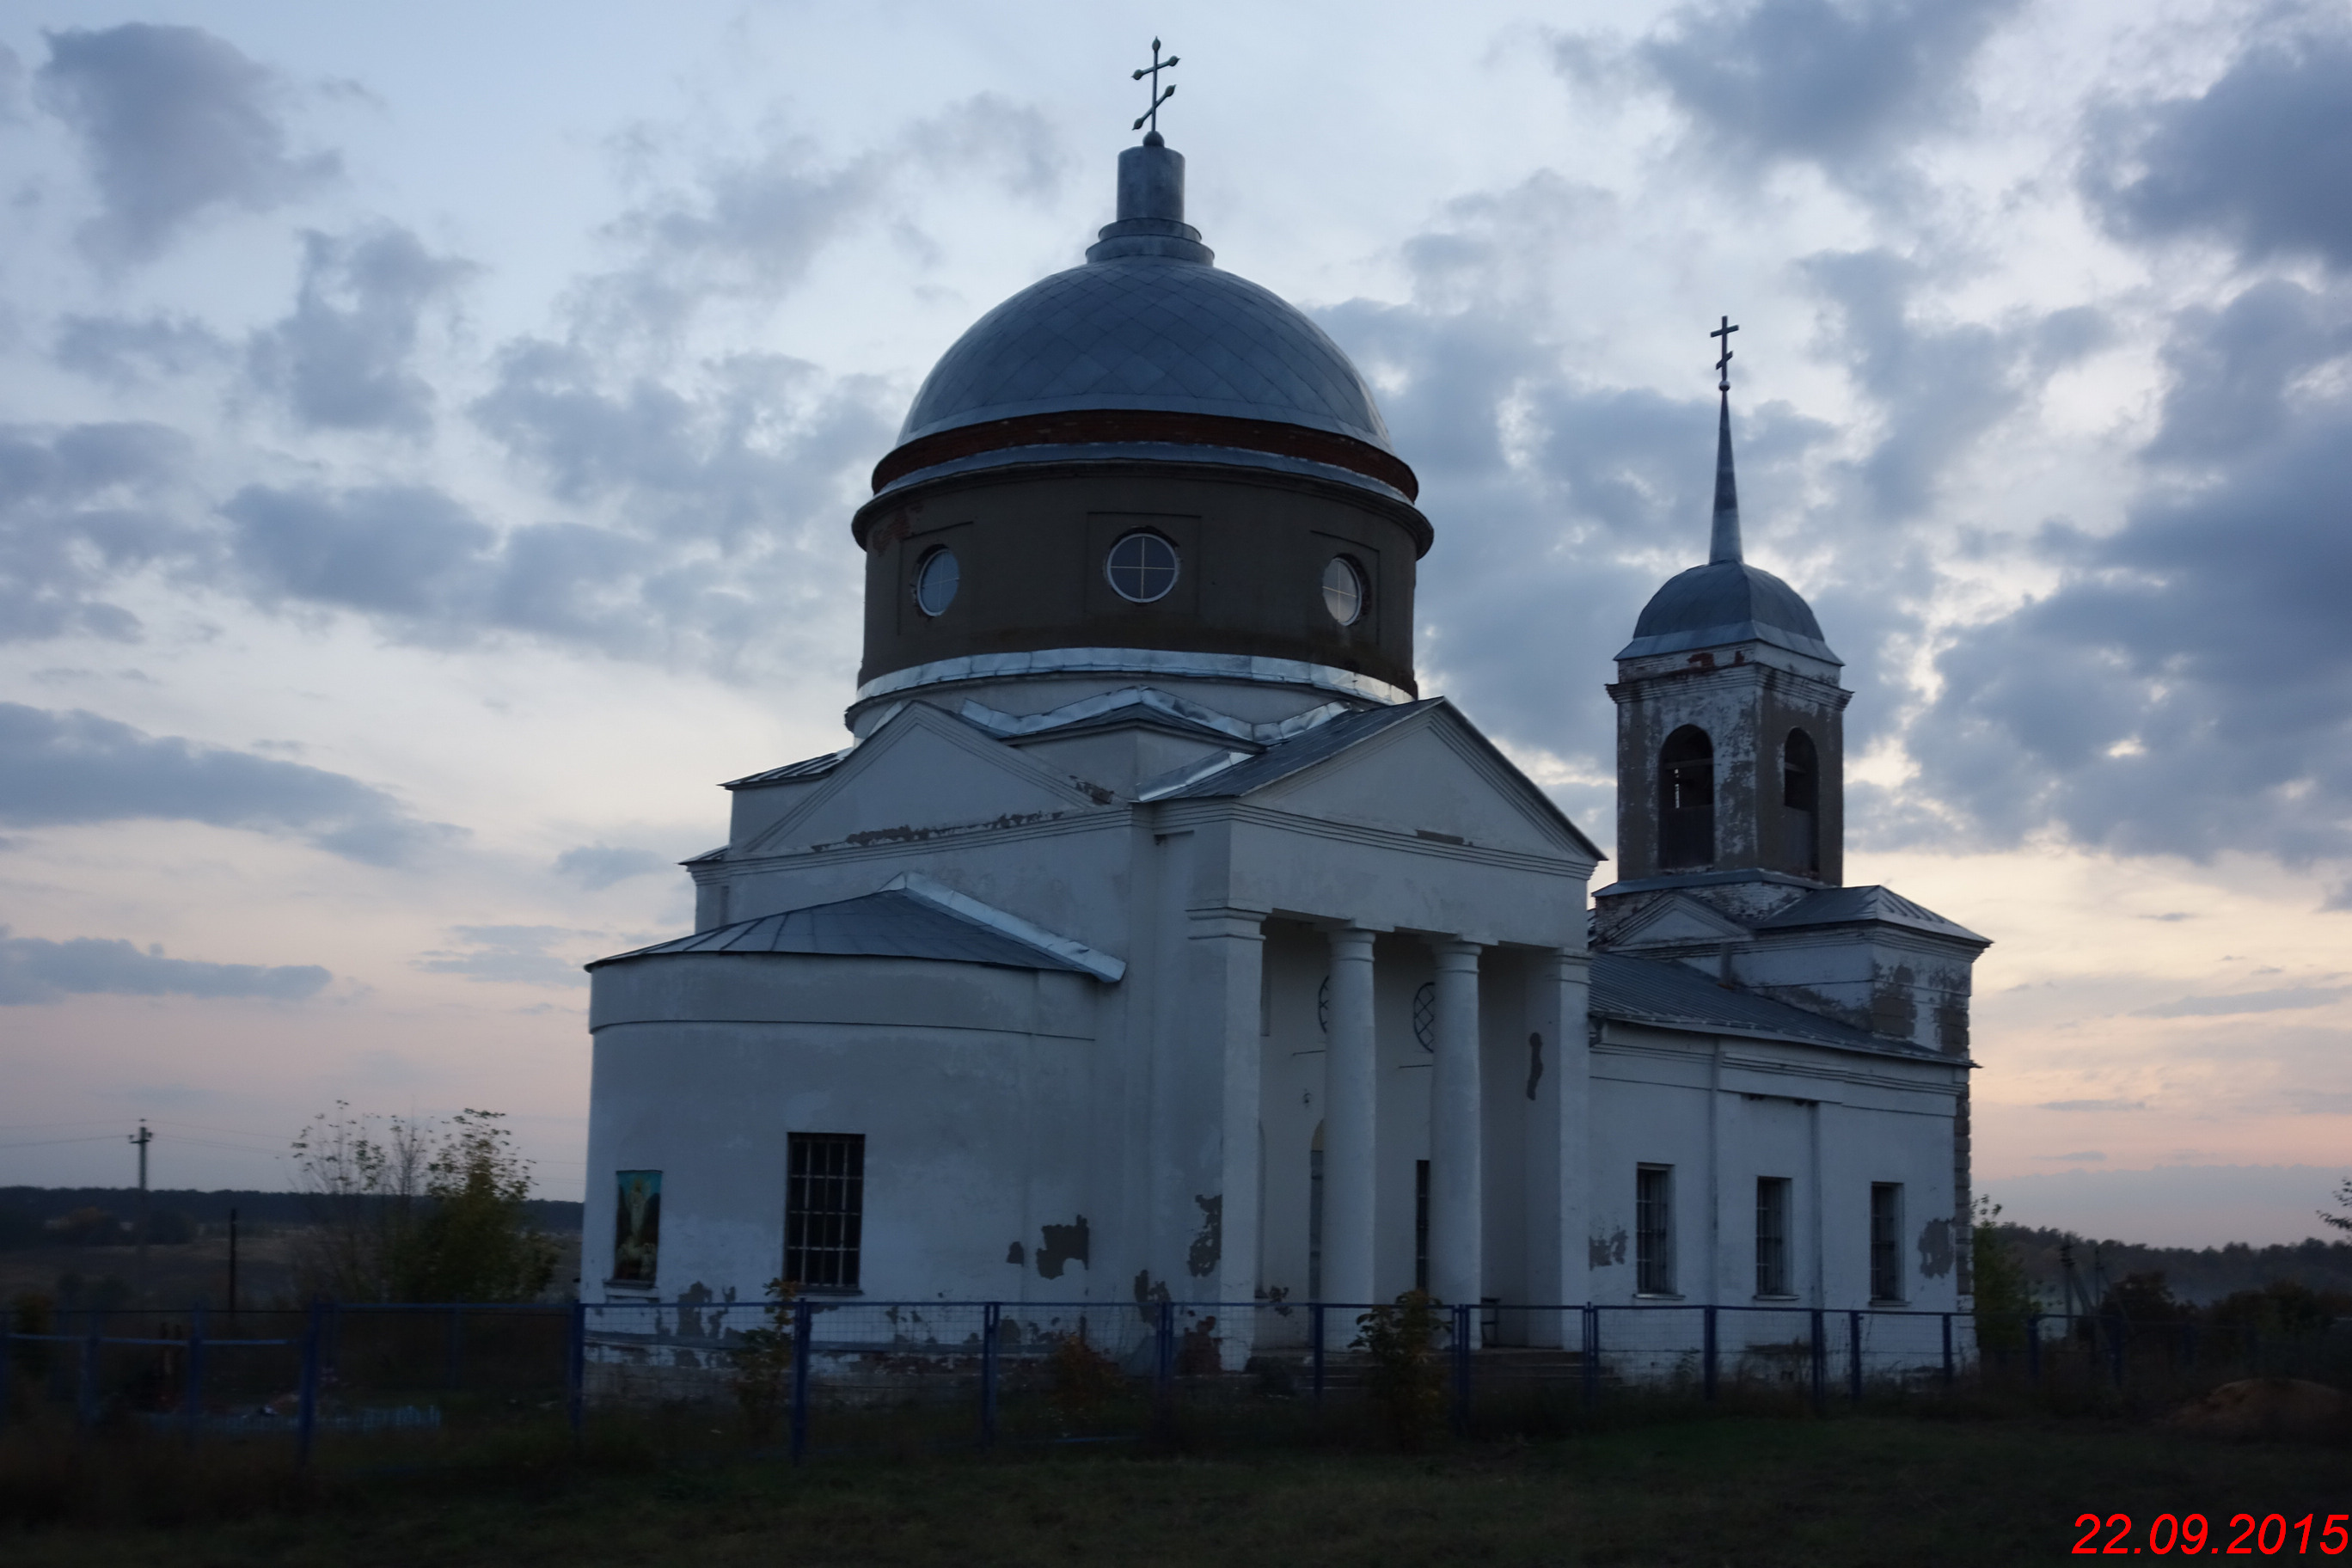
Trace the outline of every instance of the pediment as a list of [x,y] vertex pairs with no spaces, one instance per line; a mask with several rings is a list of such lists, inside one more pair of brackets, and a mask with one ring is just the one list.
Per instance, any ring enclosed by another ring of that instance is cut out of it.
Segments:
[[733,850],[736,857],[780,854],[820,845],[858,845],[915,839],[943,829],[1016,824],[1097,807],[1102,802],[1061,773],[1046,768],[971,725],[927,705],[910,704],[863,742],[795,808]]
[[1609,941],[1612,950],[1622,951],[1751,941],[1752,931],[1705,902],[1685,893],[1673,893],[1655,902]]
[[[1253,802],[1318,819],[1357,823],[1438,840],[1595,863],[1599,852],[1546,795],[1446,703],[1441,702],[1307,767],[1241,793]],[[1255,761],[1269,763],[1281,754],[1279,746]]]

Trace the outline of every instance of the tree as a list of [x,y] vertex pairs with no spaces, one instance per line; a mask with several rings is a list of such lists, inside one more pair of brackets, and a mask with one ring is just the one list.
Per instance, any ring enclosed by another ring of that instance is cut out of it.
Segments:
[[[2342,1230],[2352,1231],[2352,1215],[2331,1214],[2324,1210],[2317,1211],[2318,1216],[2327,1226]],[[2335,1194],[2335,1201],[2339,1207],[2352,1210],[2352,1179],[2347,1179]]]
[[298,1279],[307,1292],[346,1300],[514,1301],[535,1299],[551,1279],[557,1257],[552,1242],[530,1224],[526,1208],[531,1183],[528,1163],[515,1152],[500,1114],[469,1108],[450,1120],[445,1131],[422,1120],[373,1117],[353,1114],[347,1101],[337,1101],[333,1113],[320,1112],[293,1142],[297,1169],[314,1222],[297,1250]]
[[1982,1348],[2001,1352],[2023,1348],[2026,1319],[2036,1305],[2023,1263],[2011,1244],[1994,1223],[2002,1208],[1989,1197],[1979,1197],[1974,1204],[1971,1237],[1971,1257],[1978,1343]]
[[319,1112],[292,1142],[298,1183],[313,1223],[296,1241],[295,1272],[305,1293],[341,1300],[382,1301],[394,1299],[400,1261],[417,1220],[433,1141],[428,1123],[397,1117],[384,1119],[381,1132],[371,1131],[377,1118],[354,1113],[347,1101],[338,1100],[331,1112]]
[[426,1166],[425,1194],[429,1201],[397,1259],[398,1284],[406,1300],[500,1302],[530,1300],[546,1289],[555,1270],[557,1253],[552,1241],[530,1223],[527,1207],[531,1183],[528,1163],[515,1151],[500,1113],[468,1108],[454,1117]]

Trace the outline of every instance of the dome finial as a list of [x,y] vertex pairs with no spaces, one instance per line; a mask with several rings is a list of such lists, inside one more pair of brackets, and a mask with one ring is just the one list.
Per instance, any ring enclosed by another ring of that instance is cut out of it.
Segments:
[[1151,102],[1145,115],[1137,119],[1131,129],[1142,130],[1148,122],[1151,128],[1146,139],[1146,145],[1163,145],[1163,141],[1157,130],[1156,119],[1159,107],[1173,96],[1177,87],[1171,83],[1163,91],[1159,85],[1159,73],[1164,69],[1171,69],[1179,64],[1179,58],[1172,55],[1163,61],[1160,58],[1160,40],[1156,37],[1152,40],[1153,62],[1150,67],[1133,70],[1131,79],[1140,80],[1148,75],[1151,79]]
[[1728,366],[1734,355],[1729,346],[1729,334],[1740,330],[1725,316],[1709,336],[1722,341],[1722,352],[1717,363],[1720,405],[1718,454],[1709,563],[1742,561],[1742,549],[1728,415]]

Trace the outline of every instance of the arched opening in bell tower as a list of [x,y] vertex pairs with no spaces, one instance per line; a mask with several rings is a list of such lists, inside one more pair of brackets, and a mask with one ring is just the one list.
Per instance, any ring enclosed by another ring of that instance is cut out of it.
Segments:
[[1808,732],[1799,727],[1790,731],[1784,741],[1782,763],[1782,800],[1785,837],[1791,868],[1806,875],[1817,875],[1821,865],[1819,823],[1820,765],[1817,746]]
[[1659,799],[1660,865],[1670,871],[1708,866],[1715,860],[1715,768],[1712,741],[1705,731],[1686,724],[1670,734],[1660,752]]

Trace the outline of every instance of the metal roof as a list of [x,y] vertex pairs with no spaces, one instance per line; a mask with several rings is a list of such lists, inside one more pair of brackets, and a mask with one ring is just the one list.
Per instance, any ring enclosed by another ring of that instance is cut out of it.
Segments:
[[719,787],[732,789],[817,778],[832,771],[849,756],[855,746],[835,752],[798,762],[726,782]]
[[1755,926],[1760,931],[1874,921],[1902,926],[1990,946],[1989,940],[1895,893],[1882,885],[1827,889],[1807,895]]
[[[1255,756],[1229,752],[1223,763],[1212,761],[1173,787],[1146,790],[1137,798],[1147,801],[1234,797],[1248,795],[1321,763],[1431,709],[1452,707],[1444,698],[1432,698],[1385,708],[1361,710],[1331,718],[1296,738],[1272,745]],[[1532,803],[1548,815],[1582,849],[1599,861],[1602,854],[1554,802],[1473,725],[1458,717],[1461,730],[1511,777],[1520,781]]]
[[1146,799],[1221,798],[1247,795],[1312,766],[1444,700],[1433,698],[1391,707],[1366,710],[1332,718],[1300,736],[1275,745],[1255,756],[1229,753],[1241,759],[1163,794],[1147,794]]
[[1632,641],[1614,657],[1620,660],[1724,646],[1743,641],[1760,641],[1832,664],[1843,663],[1826,644],[1814,614],[1798,593],[1779,577],[1739,561],[1717,561],[1679,573],[1660,588],[1642,611]]
[[1628,1022],[1780,1039],[1913,1058],[1936,1056],[1911,1045],[1847,1026],[1784,1003],[1721,985],[1684,963],[1598,952],[1592,957],[1590,1007],[1596,1016]]
[[904,889],[893,889],[845,900],[743,921],[591,963],[590,969],[638,958],[681,953],[793,954],[916,958],[1016,968],[1093,973],[1086,964],[986,924]]
[[1267,289],[1206,263],[1171,257],[1128,255],[1095,261],[1035,282],[984,315],[942,356],[918,392],[897,444],[966,426],[1025,416],[1097,410],[1166,411],[1286,423],[1337,433],[1392,452],[1388,431],[1368,386],[1339,346],[1307,317]]

